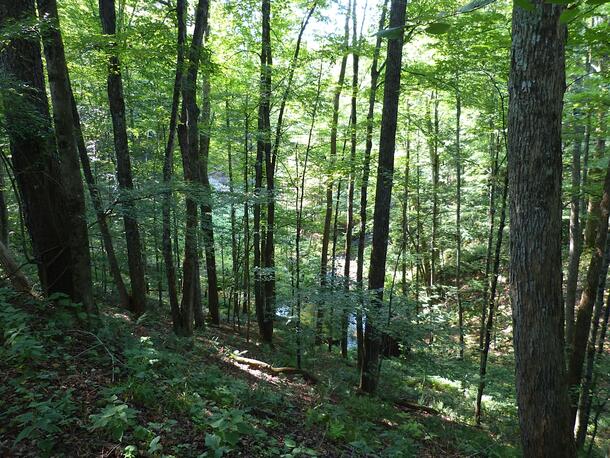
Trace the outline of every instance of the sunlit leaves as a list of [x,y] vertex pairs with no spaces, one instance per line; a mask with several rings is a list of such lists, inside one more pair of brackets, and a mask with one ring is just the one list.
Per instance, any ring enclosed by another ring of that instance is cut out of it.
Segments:
[[442,34],[448,32],[451,27],[451,25],[447,23],[435,22],[437,23],[432,23],[427,26],[425,30],[427,33],[432,34]]

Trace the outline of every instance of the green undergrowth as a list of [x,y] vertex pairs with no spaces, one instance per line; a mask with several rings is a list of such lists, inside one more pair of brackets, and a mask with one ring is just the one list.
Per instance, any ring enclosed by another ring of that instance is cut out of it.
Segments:
[[[413,353],[404,359],[384,360],[379,398],[359,395],[353,358],[349,363],[323,349],[311,350],[305,354],[305,367],[314,373],[319,383],[310,385],[301,378],[278,377],[232,364],[226,356],[238,351],[276,365],[294,364],[289,328],[279,323],[274,349],[264,347],[227,328],[200,330],[193,339],[174,338],[167,320],[152,312],[135,321],[118,310],[106,309],[95,329],[85,328],[79,307],[57,297],[53,304],[19,298],[8,289],[0,289],[0,455],[24,456],[222,457],[227,456],[272,457],[340,456],[402,457],[423,456],[516,456],[513,394],[508,392],[510,382],[490,386],[486,409],[495,420],[483,428],[474,428],[470,421],[475,380],[465,376],[474,369],[473,362],[445,361],[444,367],[431,365],[433,356]],[[432,407],[437,413],[402,408],[396,404],[401,399]],[[493,376],[504,380],[501,372]]]

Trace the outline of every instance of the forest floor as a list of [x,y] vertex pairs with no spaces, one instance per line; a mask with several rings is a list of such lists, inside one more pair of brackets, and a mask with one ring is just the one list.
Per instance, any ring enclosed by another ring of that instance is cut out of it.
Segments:
[[432,346],[426,352],[413,350],[407,356],[384,360],[378,398],[358,394],[355,361],[341,359],[336,348],[330,354],[326,347],[307,350],[302,364],[313,377],[277,374],[235,361],[232,354],[257,359],[277,367],[293,365],[294,357],[285,322],[277,325],[274,349],[257,343],[253,322],[251,340],[232,326],[211,327],[198,331],[194,339],[175,339],[168,320],[151,311],[135,322],[121,310],[104,307],[100,325],[95,331],[86,331],[78,326],[78,309],[67,303],[53,307],[37,301],[20,298],[8,290],[0,289],[0,327],[3,345],[0,349],[0,456],[201,457],[241,456],[248,457],[355,457],[359,456],[410,457],[518,457],[517,432],[510,357],[494,357],[491,361],[483,427],[473,427],[472,410],[478,369],[474,355],[461,361]]

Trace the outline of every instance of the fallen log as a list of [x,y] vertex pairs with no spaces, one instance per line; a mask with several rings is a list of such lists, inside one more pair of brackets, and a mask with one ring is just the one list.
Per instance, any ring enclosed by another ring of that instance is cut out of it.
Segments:
[[393,402],[397,407],[409,410],[416,411],[420,411],[428,413],[434,415],[440,415],[440,412],[438,410],[431,407],[419,404],[406,400],[395,400],[391,402]]
[[275,375],[285,374],[286,375],[300,375],[308,382],[315,384],[318,382],[317,378],[310,373],[302,369],[290,367],[275,367],[265,362],[258,360],[244,357],[234,354],[230,354],[230,358],[239,363],[265,371]]

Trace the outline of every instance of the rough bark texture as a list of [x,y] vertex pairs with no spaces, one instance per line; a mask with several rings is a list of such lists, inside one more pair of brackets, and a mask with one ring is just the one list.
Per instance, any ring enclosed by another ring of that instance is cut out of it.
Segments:
[[[107,85],[108,98],[113,128],[119,190],[121,191],[121,205],[123,214],[132,296],[131,300],[133,312],[139,315],[145,312],[146,306],[146,290],[140,233],[136,215],[136,209],[130,194],[134,189],[128,141],[125,106],[120,61],[115,48],[117,43],[110,43]],[[103,33],[113,37],[116,33],[116,16],[114,0],[99,0],[99,10]]]
[[[382,306],[389,227],[389,221],[394,164],[394,155],[400,88],[402,53],[404,38],[402,33],[395,37],[388,38],[388,44],[380,140],[374,218],[372,250],[369,273],[369,289],[372,294],[372,305],[374,309]],[[372,315],[367,315],[364,340],[364,354],[360,382],[360,387],[364,392],[371,393],[375,391],[378,381],[379,356],[381,340],[379,331]],[[407,0],[392,0],[390,11],[390,27],[401,27],[405,23]]]
[[[60,167],[50,117],[39,42],[33,36],[20,35],[7,42],[0,55],[0,67],[8,80],[2,89],[2,93],[13,168],[16,181],[22,201],[26,226],[32,241],[33,253],[44,294],[61,293],[74,297],[73,268],[69,247],[65,235],[68,231],[67,225],[69,221],[62,205],[64,197]],[[12,1],[0,3],[0,25],[6,25],[35,15],[34,0]]]
[[60,160],[60,168],[65,198],[63,205],[66,210],[69,222],[67,235],[73,269],[73,279],[75,290],[72,299],[81,303],[89,314],[95,313],[92,287],[91,264],[84,192],[76,143],[72,105],[72,96],[56,4],[55,0],[37,0],[39,16],[44,19],[41,30],[52,102],[56,141]]
[[566,28],[558,21],[563,7],[536,0],[534,11],[527,11],[515,5],[513,11],[513,33],[509,91],[510,97],[508,123],[510,215],[510,286],[513,311],[514,345],[516,369],[516,386],[523,455],[529,457],[574,457],[575,451],[569,419],[569,401],[565,374],[564,355],[561,244],[561,193],[562,159],[561,134],[562,103],[565,86],[565,50]]

